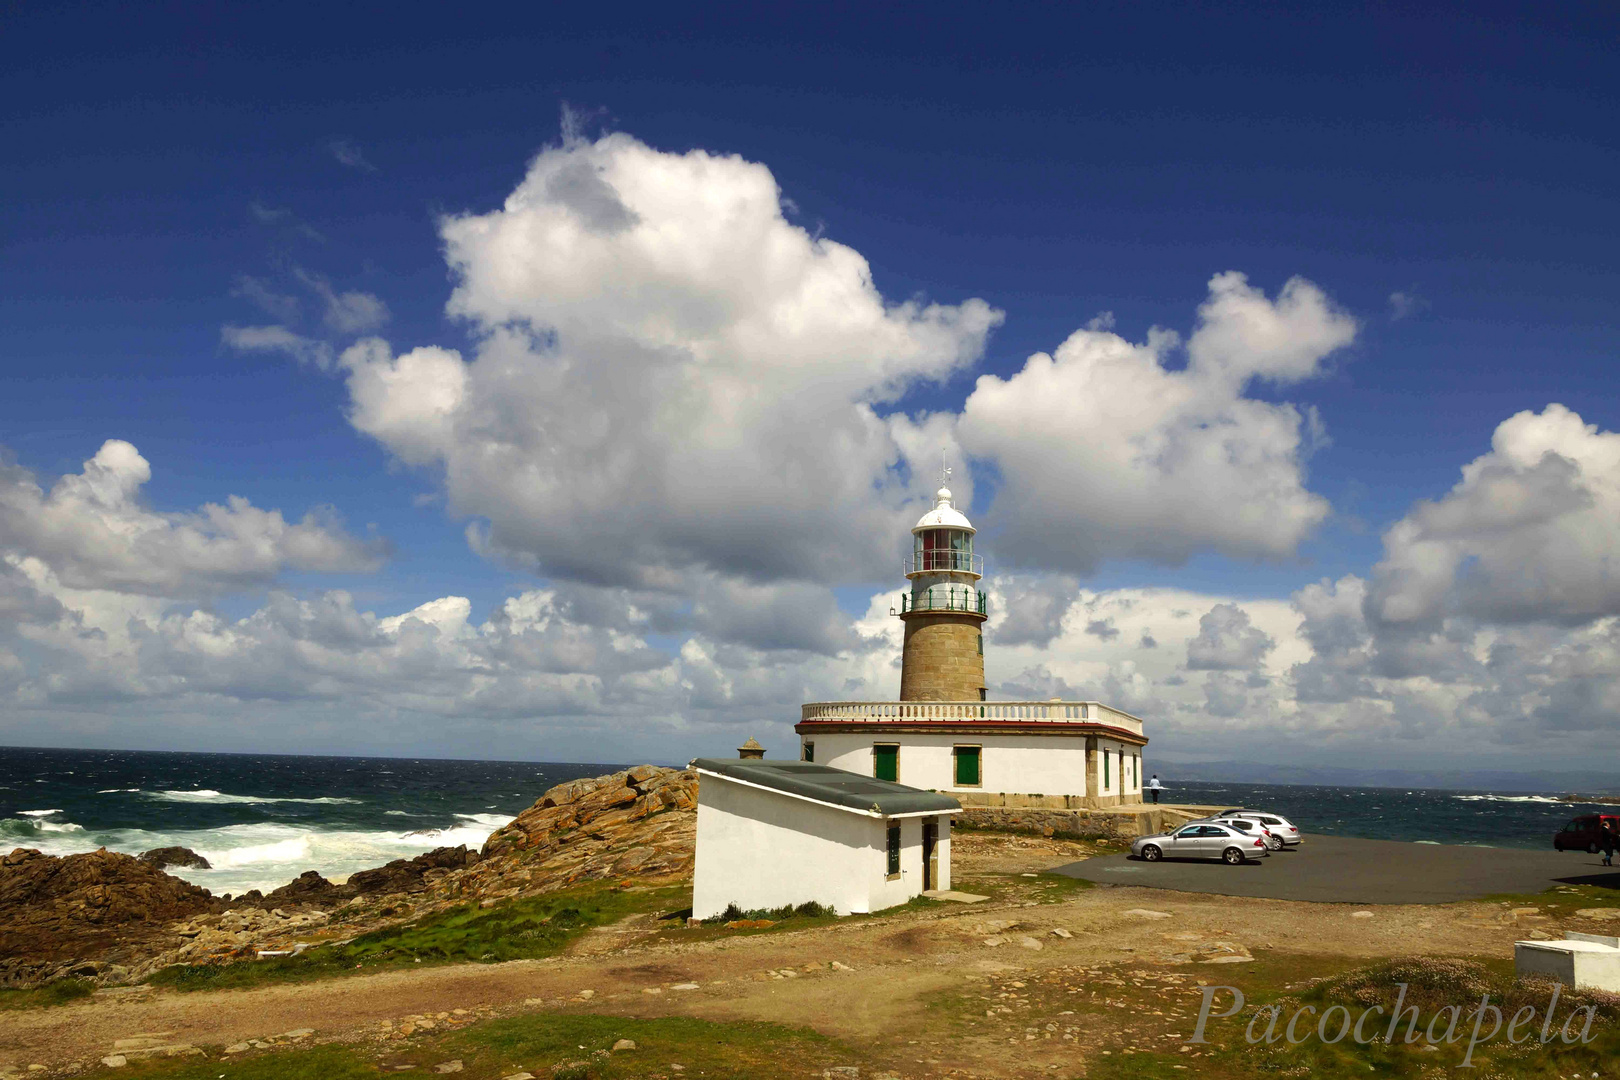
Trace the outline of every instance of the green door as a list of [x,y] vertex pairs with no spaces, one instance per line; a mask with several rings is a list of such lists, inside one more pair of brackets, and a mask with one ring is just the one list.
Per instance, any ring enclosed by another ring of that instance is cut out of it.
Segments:
[[956,786],[977,786],[981,783],[980,774],[980,760],[981,752],[979,747],[971,747],[959,746],[954,749],[955,776],[954,781]]
[[874,749],[874,775],[877,779],[898,782],[898,768],[899,746],[895,744],[875,744]]

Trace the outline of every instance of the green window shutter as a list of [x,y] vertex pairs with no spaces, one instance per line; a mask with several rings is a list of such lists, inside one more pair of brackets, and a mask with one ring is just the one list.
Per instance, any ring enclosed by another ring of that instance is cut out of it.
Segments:
[[887,875],[895,876],[900,873],[901,831],[899,824],[889,825],[887,832]]
[[803,742],[802,760],[806,762],[814,762],[814,742]]
[[980,774],[981,752],[978,747],[959,747],[954,750],[955,762],[955,784],[959,786],[976,786],[980,784]]
[[882,744],[874,746],[874,775],[876,779],[898,782],[898,768],[899,746],[890,744]]
[[1106,749],[1102,751],[1103,779],[1102,785],[1105,790],[1110,784],[1110,755]]

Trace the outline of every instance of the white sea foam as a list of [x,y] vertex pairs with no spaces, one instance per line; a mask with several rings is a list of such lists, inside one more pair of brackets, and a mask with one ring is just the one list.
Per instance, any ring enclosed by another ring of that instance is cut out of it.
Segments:
[[45,809],[43,810],[31,810],[19,811],[19,816],[32,817],[44,817],[64,812],[59,809]]
[[210,789],[200,789],[191,791],[169,790],[151,793],[149,797],[162,801],[189,803],[230,804],[258,804],[291,803],[318,805],[355,804],[362,800],[343,797],[298,798],[286,797],[253,796],[229,794]]
[[239,895],[251,889],[269,890],[287,883],[306,870],[315,869],[330,880],[443,846],[480,847],[489,834],[512,819],[508,816],[482,813],[455,816],[452,826],[407,832],[322,829],[280,822],[265,822],[210,829],[164,831],[125,829],[88,831],[75,824],[37,817],[0,819],[0,837],[21,840],[49,855],[69,855],[104,847],[128,854],[169,846],[189,847],[208,860],[212,869],[172,868],[169,872],[215,892]]
[[1451,797],[1461,801],[1560,804],[1567,803],[1566,799],[1552,796],[1534,795],[1511,796],[1505,795],[1482,794],[1452,795]]
[[98,789],[97,794],[114,793],[140,793],[141,789],[137,788],[129,788],[125,789]]

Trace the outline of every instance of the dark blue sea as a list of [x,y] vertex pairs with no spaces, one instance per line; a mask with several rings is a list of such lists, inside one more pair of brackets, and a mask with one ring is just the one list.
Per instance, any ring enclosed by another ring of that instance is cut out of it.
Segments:
[[[61,856],[102,847],[133,854],[172,844],[191,848],[210,860],[213,869],[174,871],[218,894],[275,888],[311,868],[333,878],[446,845],[476,846],[550,787],[567,780],[613,772],[626,766],[607,763],[553,763],[0,748],[0,852],[23,845]],[[1308,832],[1431,843],[1533,848],[1550,846],[1551,835],[1571,817],[1594,807],[1566,802],[1561,795],[1418,789],[1180,782],[1170,776],[1165,801],[1274,809]]]
[[1162,801],[1234,808],[1272,809],[1290,820],[1304,832],[1437,844],[1551,849],[1553,835],[1574,816],[1599,811],[1599,804],[1568,802],[1565,793],[1498,792],[1442,789],[1245,784],[1170,780]]
[[440,847],[464,844],[474,847],[559,782],[618,771],[624,765],[0,748],[0,852],[24,845],[57,855],[107,848],[132,854],[162,846],[186,846],[205,856],[214,868],[171,871],[218,894],[278,887],[310,868],[332,878]]

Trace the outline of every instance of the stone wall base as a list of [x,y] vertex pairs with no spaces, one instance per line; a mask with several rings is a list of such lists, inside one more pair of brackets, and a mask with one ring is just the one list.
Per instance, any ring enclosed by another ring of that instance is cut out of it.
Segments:
[[1132,839],[1174,829],[1200,813],[1194,810],[1163,806],[1143,806],[1138,809],[1003,807],[967,806],[964,799],[964,808],[953,815],[953,828],[972,830],[1027,832],[1051,837]]
[[1123,802],[1120,795],[1055,795],[965,791],[953,790],[948,793],[966,807],[1073,810],[1119,806]]

